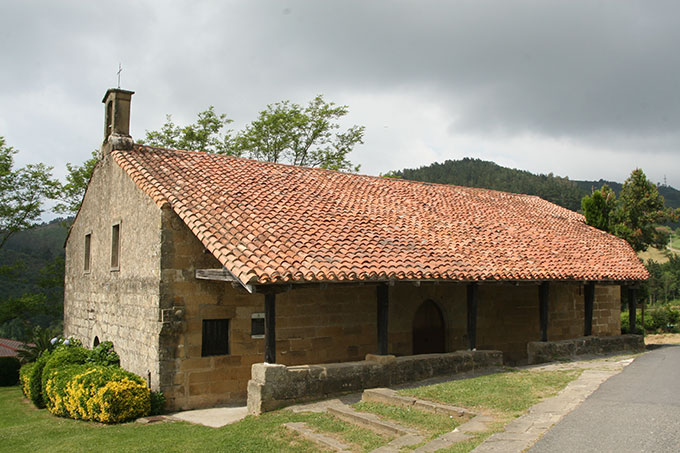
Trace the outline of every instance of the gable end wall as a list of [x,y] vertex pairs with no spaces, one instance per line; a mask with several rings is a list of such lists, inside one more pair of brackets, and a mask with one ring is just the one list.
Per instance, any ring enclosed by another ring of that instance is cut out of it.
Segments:
[[[151,373],[151,388],[158,389],[159,377],[158,354],[158,335],[161,327],[159,307],[160,265],[160,229],[161,211],[147,195],[143,193],[122,169],[107,155],[97,166],[91,179],[79,213],[72,227],[66,244],[64,322],[64,334],[80,339],[86,347],[92,347],[95,336],[101,341],[113,341],[115,349],[121,357],[121,366],[145,378]],[[119,270],[111,271],[111,244],[112,226],[120,222],[120,239]],[[91,233],[91,251],[90,272],[84,272],[85,236]]]

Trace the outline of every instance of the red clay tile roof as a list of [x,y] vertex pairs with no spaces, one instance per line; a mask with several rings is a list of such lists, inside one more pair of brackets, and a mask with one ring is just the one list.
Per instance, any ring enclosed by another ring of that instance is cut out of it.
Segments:
[[19,341],[5,338],[0,338],[0,357],[13,357],[18,355],[18,351],[24,349],[25,344]]
[[628,281],[648,279],[648,273],[632,249],[625,241],[586,225],[583,216],[536,197],[488,190],[357,175],[326,170],[285,165],[190,151],[168,150],[135,145],[131,151],[112,151],[113,158],[159,206],[168,203],[205,246],[229,271],[246,284],[316,281],[360,281],[396,279],[475,281],[490,280],[567,280]]

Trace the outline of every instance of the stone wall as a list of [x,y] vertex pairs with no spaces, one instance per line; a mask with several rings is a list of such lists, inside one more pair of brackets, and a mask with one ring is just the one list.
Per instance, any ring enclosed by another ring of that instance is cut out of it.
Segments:
[[561,284],[553,283],[550,285],[549,312],[548,339],[554,341],[580,337],[584,335],[585,323],[585,290],[583,285],[569,284]]
[[[253,313],[264,313],[264,295],[250,294],[243,289],[228,282],[197,280],[193,277],[197,268],[221,268],[215,257],[205,251],[201,243],[171,210],[163,210],[162,310],[171,320],[161,334],[161,352],[162,388],[167,398],[169,407],[176,409],[207,407],[220,404],[245,402],[252,364],[264,361],[264,339],[251,337],[251,321]],[[277,362],[287,365],[361,360],[368,353],[376,352],[377,347],[375,286],[328,285],[297,289],[276,295],[276,310]],[[230,354],[221,356],[201,357],[203,319],[229,319]]]
[[621,320],[620,316],[621,310],[621,290],[619,285],[597,285],[595,291],[595,298],[593,310],[593,315],[592,334],[596,336],[617,336],[621,334]]
[[[69,233],[66,245],[65,270],[64,329],[65,336],[73,336],[81,340],[85,346],[92,347],[95,337],[102,341],[112,341],[121,358],[121,366],[146,378],[150,371],[152,388],[158,388],[159,369],[158,360],[158,336],[161,326],[159,315],[159,298],[161,239],[160,235],[161,211],[148,196],[141,192],[123,170],[107,155],[97,166],[91,179],[80,210]],[[112,229],[113,224],[120,224],[120,238],[119,269],[111,269]],[[85,234],[90,234],[90,271],[84,271]]]
[[[263,312],[264,300],[263,295],[251,295],[242,289],[234,288],[230,282],[199,280],[195,278],[195,269],[219,269],[221,265],[203,246],[174,212],[164,208],[162,226],[162,267],[161,302],[162,312],[168,314],[168,321],[160,334],[161,387],[167,399],[168,407],[174,409],[196,408],[245,401],[246,383],[250,376],[250,365],[262,361],[264,356],[264,340],[250,338],[251,313]],[[202,357],[202,323],[204,319],[229,319],[229,355]]]
[[248,383],[248,413],[256,415],[288,405],[300,402],[326,398],[340,394],[360,391],[367,388],[386,387],[425,379],[436,376],[448,375],[502,365],[502,353],[498,351],[459,351],[445,354],[431,354],[401,357],[387,356],[367,356],[367,360],[355,362],[336,363],[325,365],[309,365],[288,367],[284,365],[260,363],[252,366],[252,379]]
[[503,351],[504,359],[507,363],[513,363],[523,360],[526,356],[526,343],[540,338],[538,292],[538,285],[480,285],[479,292],[477,332],[477,347],[481,349],[497,349]]
[[617,335],[619,336],[603,337],[591,336],[559,341],[537,342],[531,342],[527,344],[528,362],[532,364],[548,362],[563,359],[571,358],[578,355],[589,354],[603,354],[615,352],[640,352],[645,350],[644,338],[640,335]]

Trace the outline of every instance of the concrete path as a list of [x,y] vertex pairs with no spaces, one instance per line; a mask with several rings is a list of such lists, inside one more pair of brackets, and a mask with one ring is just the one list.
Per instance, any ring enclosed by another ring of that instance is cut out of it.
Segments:
[[663,452],[680,451],[680,346],[666,346],[643,354],[620,374],[607,381],[586,401],[546,434],[530,451],[535,452]]
[[215,428],[218,428],[241,420],[247,416],[247,407],[242,407],[223,407],[185,411],[173,413],[166,416],[171,419],[185,421],[190,423],[199,424]]
[[[473,451],[478,453],[495,452],[510,453],[523,451],[530,447],[555,424],[585,401],[603,382],[622,371],[624,367],[633,361],[633,357],[618,356],[614,358],[586,361],[571,362],[562,364],[550,364],[542,366],[530,367],[537,370],[554,370],[576,368],[584,368],[583,373],[579,378],[572,382],[556,396],[544,400],[532,407],[528,413],[512,421],[505,427],[505,431],[491,436]],[[578,448],[564,451],[580,451]],[[611,451],[606,449],[601,451]]]

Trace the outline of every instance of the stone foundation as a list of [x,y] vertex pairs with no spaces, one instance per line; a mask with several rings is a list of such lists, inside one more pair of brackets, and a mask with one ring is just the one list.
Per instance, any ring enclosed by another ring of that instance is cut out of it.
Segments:
[[584,354],[600,354],[621,351],[639,352],[645,350],[644,339],[641,335],[619,335],[621,336],[600,337],[592,336],[560,341],[546,342],[531,342],[527,344],[528,362],[530,364],[543,363],[572,357]]
[[257,415],[295,403],[325,398],[335,395],[360,391],[367,388],[384,387],[422,380],[432,377],[460,373],[476,369],[502,365],[502,353],[498,351],[459,351],[451,353],[418,355],[401,357],[368,355],[364,361],[314,365],[288,366],[277,364],[258,363],[252,365],[252,376],[248,384],[248,414]]

